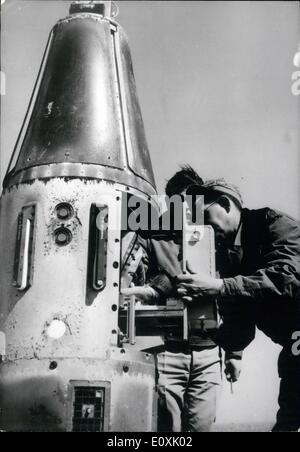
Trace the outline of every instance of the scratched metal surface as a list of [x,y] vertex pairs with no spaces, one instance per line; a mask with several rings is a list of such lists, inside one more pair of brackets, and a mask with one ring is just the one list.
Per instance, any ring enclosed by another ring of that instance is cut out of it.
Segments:
[[[6,344],[2,344],[2,361],[0,365],[0,401],[3,422],[2,429],[9,430],[59,431],[71,428],[72,410],[67,413],[66,408],[70,403],[68,389],[71,380],[87,381],[87,385],[99,380],[111,383],[109,420],[112,431],[153,430],[153,413],[155,401],[155,368],[153,358],[132,348],[118,349],[118,318],[121,240],[121,190],[127,191],[122,185],[91,181],[52,179],[45,183],[39,180],[13,188],[1,198],[0,236],[2,263],[0,273],[0,330],[4,335]],[[108,206],[108,230],[106,262],[107,270],[105,290],[94,293],[91,301],[87,287],[88,255],[90,208],[93,203]],[[24,291],[15,287],[13,273],[16,243],[18,215],[24,206],[35,204],[36,220],[35,227],[32,283]],[[66,227],[71,233],[72,240],[65,246],[58,246],[55,240],[55,230]],[[57,206],[60,202],[72,205],[72,216],[65,220],[57,218]],[[54,320],[65,324],[65,333],[59,337],[49,336],[49,328]]]
[[[94,166],[100,167],[103,179],[115,180],[113,169],[131,186],[145,185],[143,190],[154,193],[155,182],[138,99],[131,58],[127,37],[121,27],[113,21],[94,14],[75,14],[66,19],[59,21],[51,31],[40,72],[26,119],[17,144],[7,177],[4,182],[5,187],[24,181],[24,169],[27,181],[37,177],[44,178],[55,175],[77,177],[97,177],[97,170]],[[92,166],[91,170],[85,166]],[[63,168],[58,165],[65,164]]]

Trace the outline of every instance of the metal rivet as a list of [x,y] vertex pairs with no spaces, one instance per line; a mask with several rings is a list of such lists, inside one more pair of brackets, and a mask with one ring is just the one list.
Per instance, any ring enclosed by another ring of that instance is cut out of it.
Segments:
[[58,365],[56,361],[52,361],[49,366],[50,371],[51,370],[55,370],[56,369]]

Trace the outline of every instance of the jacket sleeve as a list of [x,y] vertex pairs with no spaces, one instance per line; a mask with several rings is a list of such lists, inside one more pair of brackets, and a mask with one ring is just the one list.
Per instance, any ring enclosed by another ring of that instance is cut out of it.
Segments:
[[255,337],[256,328],[255,323],[255,319],[253,307],[251,304],[244,304],[236,300],[236,303],[233,303],[227,300],[219,304],[219,314],[221,318],[221,322],[217,332],[217,344],[222,347],[225,352],[225,359],[241,359],[242,357],[243,351],[252,341]]
[[143,250],[144,254],[143,262],[146,269],[146,275],[147,283],[157,291],[161,297],[165,298],[174,296],[176,284],[175,279],[177,275],[181,272],[177,256],[172,249],[172,240],[164,240],[146,239],[140,238],[140,244]]
[[276,297],[277,298],[284,297],[290,299],[294,299],[299,288],[300,284],[300,231],[299,224],[287,215],[272,213],[268,215],[265,243],[262,249],[262,267],[252,274],[247,276],[239,275],[232,278],[224,278],[224,286],[223,297],[243,297],[257,302]]

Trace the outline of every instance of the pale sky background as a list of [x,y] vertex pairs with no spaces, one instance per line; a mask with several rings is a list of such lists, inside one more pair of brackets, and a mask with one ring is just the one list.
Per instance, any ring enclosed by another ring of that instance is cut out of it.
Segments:
[[[213,1],[118,1],[120,12],[117,20],[125,29],[129,38],[138,92],[154,171],[159,191],[163,190],[166,179],[174,173],[182,163],[190,163],[205,178],[222,176],[239,185],[247,207],[272,206],[300,218],[299,188],[300,107],[299,98],[291,93],[292,73],[298,69],[292,63],[300,41],[300,11],[298,1],[263,2]],[[69,1],[7,0],[2,8],[2,69],[6,75],[6,95],[1,97],[1,181],[5,173],[29,100],[50,30],[57,20],[68,14]],[[245,423],[255,429],[267,429],[274,420],[278,387],[276,372],[277,347],[261,334],[246,352],[243,376],[236,386],[235,395],[231,396],[226,383],[221,400],[217,426],[235,424],[234,429],[242,429]]]

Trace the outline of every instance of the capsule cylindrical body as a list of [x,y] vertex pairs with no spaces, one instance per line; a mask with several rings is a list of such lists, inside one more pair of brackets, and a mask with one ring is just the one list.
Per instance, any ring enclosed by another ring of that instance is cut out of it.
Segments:
[[118,339],[118,316],[122,241],[121,226],[123,193],[131,193],[145,200],[156,191],[135,85],[128,43],[121,27],[110,19],[97,14],[80,12],[58,22],[52,30],[34,92],[4,184],[0,205],[0,241],[2,261],[0,272],[0,404],[1,410],[0,429],[15,431],[152,431],[155,427],[155,373],[153,357],[132,347],[121,348]]

